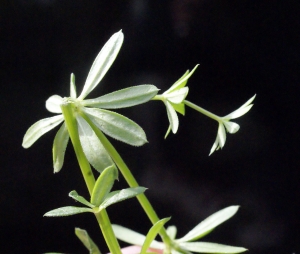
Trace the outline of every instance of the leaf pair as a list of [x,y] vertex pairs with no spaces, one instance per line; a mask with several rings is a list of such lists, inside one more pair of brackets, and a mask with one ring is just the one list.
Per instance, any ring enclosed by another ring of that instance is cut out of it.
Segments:
[[122,201],[136,196],[144,192],[147,188],[141,187],[129,188],[121,190],[110,192],[112,188],[114,182],[118,177],[118,170],[114,165],[105,169],[98,178],[96,182],[92,193],[90,202],[83,197],[79,195],[76,191],[71,191],[69,194],[70,197],[77,201],[86,206],[87,207],[82,207],[68,206],[55,209],[48,212],[43,216],[52,217],[68,216],[86,212],[97,213],[111,205]]

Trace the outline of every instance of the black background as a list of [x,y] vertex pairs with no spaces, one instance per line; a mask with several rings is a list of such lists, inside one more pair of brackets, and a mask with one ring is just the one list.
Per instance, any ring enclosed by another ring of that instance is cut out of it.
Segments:
[[[180,117],[180,125],[178,133],[163,139],[168,123],[163,103],[152,102],[129,109],[119,111],[139,123],[146,131],[149,143],[141,148],[130,147],[112,140],[142,186],[148,187],[147,194],[161,218],[172,216],[171,224],[177,225],[179,238],[204,218],[214,212],[229,205],[241,205],[238,214],[208,236],[204,240],[246,247],[250,249],[250,253],[299,253],[299,113],[299,13],[300,1],[282,1],[146,0],[117,1],[41,0],[4,1],[0,4],[1,113],[1,147],[0,203],[1,253],[39,253],[51,251],[70,253],[88,253],[73,233],[75,225],[87,230],[103,252],[107,251],[95,219],[89,214],[63,218],[43,218],[44,213],[57,207],[75,204],[68,196],[69,191],[76,189],[81,195],[88,197],[71,145],[67,149],[64,167],[60,173],[53,175],[51,149],[55,131],[46,134],[29,149],[25,150],[21,146],[23,136],[28,127],[39,119],[52,116],[44,107],[45,99],[54,94],[69,96],[69,80],[71,71],[75,73],[77,87],[80,92],[92,62],[103,45],[112,34],[122,29],[125,35],[125,40],[117,59],[99,86],[90,94],[89,99],[125,87],[141,84],[154,84],[164,91],[186,71],[199,63],[199,67],[188,83],[190,89],[189,100],[219,115],[225,115],[237,108],[256,93],[255,105],[248,114],[236,120],[242,127],[236,135],[228,134],[224,149],[207,156],[215,138],[218,126],[215,122],[188,108],[185,117]],[[150,223],[135,199],[107,208],[112,221],[144,233],[149,229]],[[121,177],[115,188],[126,187],[125,180]]]

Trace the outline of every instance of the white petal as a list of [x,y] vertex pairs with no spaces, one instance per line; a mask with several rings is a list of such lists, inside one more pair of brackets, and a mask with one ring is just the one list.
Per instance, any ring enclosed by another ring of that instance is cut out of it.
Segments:
[[61,108],[60,106],[63,102],[63,98],[61,96],[57,95],[52,95],[54,96],[49,97],[46,102],[46,106],[47,110],[53,113],[63,113],[61,112]]
[[[125,242],[130,244],[142,246],[146,238],[145,236],[141,234],[130,229],[126,228],[122,226],[113,224],[112,227],[115,234],[117,238]],[[152,248],[163,249],[164,245],[164,244],[155,240],[153,240],[150,246]]]
[[165,93],[163,94],[166,99],[175,104],[178,104],[182,102],[186,97],[188,93],[189,89],[188,87],[185,87],[181,88],[170,93],[165,94]]
[[167,113],[171,128],[173,133],[175,134],[177,131],[179,126],[179,122],[177,114],[175,110],[172,106],[167,100],[166,102],[164,102],[166,106],[167,110]]
[[78,128],[79,136],[82,147],[83,150],[90,164],[99,172],[101,172],[106,168],[114,164],[111,158],[108,154],[106,150],[90,126],[81,116],[77,116],[76,119],[78,124]]
[[228,132],[232,134],[236,133],[239,129],[241,127],[236,123],[228,121],[224,121],[223,123]]
[[223,123],[219,123],[218,134],[217,138],[218,138],[219,147],[222,148],[223,148],[224,144],[225,146],[226,138],[226,133]]
[[97,56],[93,63],[93,64],[90,70],[86,81],[82,92],[78,99],[82,100],[97,86],[101,79],[102,79],[113,63],[122,45],[124,37],[122,30],[118,32],[111,36],[111,37],[103,47],[100,52]]
[[63,115],[58,115],[53,117],[47,118],[40,120],[31,126],[27,131],[24,136],[22,145],[24,148],[28,148],[29,147],[44,134],[54,128],[58,125],[64,120]]
[[169,226],[166,230],[167,233],[171,240],[174,240],[176,236],[177,232],[177,230],[176,226],[172,225],[173,226]]
[[219,144],[218,143],[218,137],[217,137],[210,151],[209,156],[216,150],[217,150]]
[[237,118],[245,114],[252,108],[253,104],[252,104],[250,105],[249,105],[245,107],[242,108],[242,107],[225,116],[226,117],[222,117],[225,119],[229,119],[228,120]]
[[70,96],[72,99],[76,99],[77,95],[76,90],[75,80],[75,76],[72,72],[70,80]]
[[222,118],[225,118],[229,120],[230,119],[234,119],[239,117],[243,115],[249,111],[253,105],[254,104],[249,104],[255,99],[256,95],[255,95],[249,99],[249,100],[236,110],[232,112],[224,117]]
[[53,161],[54,173],[56,173],[60,171],[62,167],[64,162],[64,158],[65,152],[69,139],[69,134],[65,124],[64,122],[63,124],[60,128],[55,137],[53,145],[53,151],[52,149],[53,155]]

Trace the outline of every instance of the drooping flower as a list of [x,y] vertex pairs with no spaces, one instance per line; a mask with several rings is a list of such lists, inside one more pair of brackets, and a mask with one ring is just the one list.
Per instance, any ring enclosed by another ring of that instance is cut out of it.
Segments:
[[219,122],[217,136],[215,141],[210,151],[210,155],[216,150],[217,150],[224,147],[226,140],[226,131],[231,134],[232,134],[236,133],[239,129],[240,127],[237,123],[229,121],[236,118],[237,118],[245,114],[252,108],[253,104],[251,104],[254,99],[255,99],[256,95],[252,97],[238,109],[223,117],[218,117],[218,119],[215,119]]
[[85,99],[88,95],[100,82],[115,60],[122,45],[124,37],[122,30],[111,36],[95,59],[87,77],[86,81],[81,93],[77,98],[74,74],[71,74],[70,91],[70,97],[64,98],[58,95],[51,96],[46,102],[46,107],[49,112],[58,114],[58,115],[40,120],[31,126],[27,131],[23,139],[22,147],[28,148],[40,138],[40,137],[63,122],[55,137],[53,145],[53,160],[54,172],[59,172],[63,165],[64,155],[69,139],[69,135],[60,106],[65,103],[74,103],[78,112],[75,116],[77,124],[80,141],[84,152],[88,160],[93,167],[100,172],[105,168],[113,164],[112,160],[90,126],[80,113],[84,114],[102,131],[106,134],[116,139],[131,145],[138,146],[142,145],[147,141],[146,136],[142,128],[137,124],[131,120],[121,115],[105,109],[114,109],[128,107],[140,104],[149,100],[157,94],[158,90],[154,85],[143,85],[131,87],[107,94],[94,99]]
[[[198,253],[238,253],[245,252],[247,249],[240,247],[231,246],[209,242],[195,241],[203,237],[208,234],[212,231],[218,226],[230,218],[238,211],[239,206],[230,206],[219,211],[213,214],[201,222],[184,236],[182,238],[176,239],[177,228],[174,226],[169,226],[166,231],[171,240],[171,246],[166,246],[165,243],[154,240],[151,242],[150,246],[153,250],[153,252],[158,253],[179,254],[179,248],[187,253],[195,252]],[[136,232],[124,227],[117,225],[113,225],[113,229],[116,236],[119,239],[130,244],[138,246],[142,246],[145,242],[146,236]]]

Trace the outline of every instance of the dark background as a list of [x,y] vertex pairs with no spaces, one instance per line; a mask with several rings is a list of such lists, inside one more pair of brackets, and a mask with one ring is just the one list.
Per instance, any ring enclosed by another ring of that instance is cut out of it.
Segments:
[[[76,189],[81,195],[88,197],[71,145],[67,149],[65,164],[60,174],[53,174],[51,149],[55,131],[46,134],[27,151],[21,147],[23,135],[30,125],[42,118],[52,116],[44,107],[45,99],[54,94],[69,96],[69,80],[71,71],[75,73],[77,87],[80,92],[92,62],[103,45],[113,33],[123,29],[125,40],[117,60],[99,86],[88,98],[93,98],[105,93],[129,86],[141,84],[154,84],[164,91],[188,69],[192,69],[197,63],[201,64],[188,83],[190,89],[189,100],[219,115],[225,115],[237,108],[256,93],[255,105],[248,114],[236,120],[242,127],[236,135],[228,134],[225,148],[208,157],[209,151],[215,139],[217,128],[217,123],[188,108],[185,117],[180,117],[180,125],[178,133],[163,139],[168,123],[163,103],[153,102],[130,109],[119,111],[140,124],[146,131],[149,143],[141,148],[129,147],[116,141],[112,141],[136,176],[140,185],[148,187],[147,194],[161,218],[172,216],[171,224],[177,225],[179,238],[207,216],[224,207],[237,204],[241,206],[239,213],[203,240],[246,247],[250,249],[250,253],[299,253],[299,113],[299,28],[299,1],[282,1],[146,0],[117,1],[41,0],[5,0],[0,2],[0,57],[1,61],[0,76],[2,87],[0,95],[1,117],[1,146],[0,205],[1,253],[39,253],[51,251],[70,253],[88,253],[73,233],[75,225],[87,230],[103,252],[107,251],[95,219],[89,214],[63,218],[43,218],[44,213],[57,207],[75,204],[68,196],[69,191]],[[112,223],[120,223],[145,234],[151,225],[134,199],[108,208]],[[115,188],[126,187],[125,180],[121,177]]]

